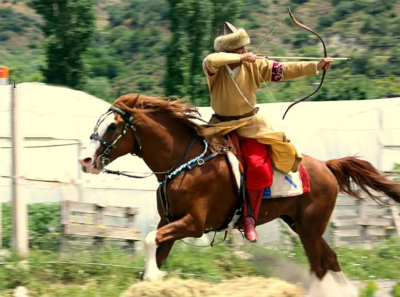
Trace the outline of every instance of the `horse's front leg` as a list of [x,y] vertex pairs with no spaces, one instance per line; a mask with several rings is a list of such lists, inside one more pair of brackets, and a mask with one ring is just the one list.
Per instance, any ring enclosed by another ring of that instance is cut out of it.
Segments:
[[191,214],[187,214],[182,218],[149,233],[145,239],[146,255],[146,264],[142,279],[152,281],[162,279],[165,273],[159,269],[166,259],[173,245],[176,240],[188,237],[201,237],[204,231],[204,223],[196,223]]
[[166,273],[159,269],[167,257],[173,245],[174,241],[166,242],[160,244],[156,244],[157,230],[150,232],[147,236],[145,240],[146,258],[146,263],[144,271],[142,275],[141,279],[144,280],[154,281],[162,279]]

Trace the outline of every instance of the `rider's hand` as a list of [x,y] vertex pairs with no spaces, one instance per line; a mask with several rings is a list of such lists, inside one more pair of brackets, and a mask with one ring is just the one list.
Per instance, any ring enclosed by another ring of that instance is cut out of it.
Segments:
[[333,62],[333,59],[332,59],[328,57],[328,58],[321,59],[318,63],[317,65],[317,69],[320,70],[325,70],[325,71],[329,70]]
[[251,52],[247,52],[247,53],[240,54],[241,61],[244,62],[249,62],[254,63],[256,60],[257,56]]

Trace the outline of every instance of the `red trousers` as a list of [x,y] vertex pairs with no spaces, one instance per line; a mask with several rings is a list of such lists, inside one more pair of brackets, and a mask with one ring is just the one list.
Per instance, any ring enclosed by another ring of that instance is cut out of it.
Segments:
[[[246,186],[250,204],[251,211],[255,220],[257,220],[262,200],[263,190],[267,187],[271,187],[273,180],[273,172],[271,159],[266,145],[260,143],[254,139],[239,137],[239,143],[241,151],[246,167]],[[245,207],[245,215],[248,215],[247,211],[247,207]]]
[[246,185],[247,189],[254,190],[262,190],[272,185],[272,176],[273,172],[271,159],[268,152],[267,146],[261,143],[254,139],[239,137],[239,143],[241,151],[246,167]]

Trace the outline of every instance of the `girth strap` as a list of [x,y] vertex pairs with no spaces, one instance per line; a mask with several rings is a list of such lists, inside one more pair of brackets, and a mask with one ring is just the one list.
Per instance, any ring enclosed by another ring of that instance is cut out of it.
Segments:
[[183,173],[202,165],[216,157],[225,153],[225,151],[230,150],[230,148],[228,147],[224,147],[221,151],[215,152],[207,156],[208,157],[198,159],[195,163],[191,164],[185,168],[184,168],[179,172],[175,175],[171,177],[166,176],[165,180],[161,182],[160,183],[159,181],[160,185],[158,189],[164,213],[166,219],[169,223],[173,221],[173,219],[171,215],[170,215],[168,198],[166,193],[168,184],[176,177]]

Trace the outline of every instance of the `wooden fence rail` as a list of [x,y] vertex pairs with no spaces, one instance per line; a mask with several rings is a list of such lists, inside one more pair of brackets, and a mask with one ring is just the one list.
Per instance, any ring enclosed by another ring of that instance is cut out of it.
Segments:
[[339,196],[330,223],[330,238],[334,246],[352,246],[356,245],[368,248],[372,246],[373,243],[381,241],[385,238],[392,235],[400,235],[400,224],[399,209],[397,205],[385,206],[380,206],[368,198],[365,202],[349,197],[343,196]]
[[105,239],[109,239],[126,241],[131,249],[135,242],[141,239],[140,233],[137,229],[134,220],[135,215],[138,213],[138,209],[131,207],[124,207],[106,206],[98,204],[73,201],[66,200],[62,202],[62,250],[64,251],[69,248],[68,238],[72,237],[75,238],[89,237],[93,239],[95,243],[101,242]]

